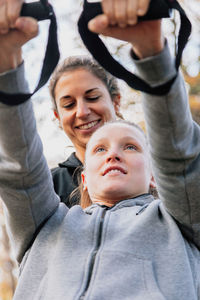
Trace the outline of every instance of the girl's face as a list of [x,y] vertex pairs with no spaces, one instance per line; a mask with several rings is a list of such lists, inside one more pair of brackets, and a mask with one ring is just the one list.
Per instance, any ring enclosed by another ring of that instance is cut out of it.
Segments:
[[78,69],[64,73],[58,81],[55,88],[55,97],[57,109],[54,113],[59,120],[61,126],[76,148],[76,153],[79,159],[83,160],[87,142],[94,131],[108,121],[114,120],[116,116],[115,111],[117,111],[119,107],[119,97],[116,97],[115,101],[112,101],[109,93],[105,85],[102,81],[85,69]]
[[144,135],[138,129],[126,124],[115,124],[117,123],[107,125],[96,132],[89,141],[86,153],[86,164],[84,173],[82,175],[84,189],[88,189],[89,195],[93,203],[99,203],[107,205],[112,205],[121,200],[131,198],[149,192],[150,185],[154,186],[150,165],[150,160]]

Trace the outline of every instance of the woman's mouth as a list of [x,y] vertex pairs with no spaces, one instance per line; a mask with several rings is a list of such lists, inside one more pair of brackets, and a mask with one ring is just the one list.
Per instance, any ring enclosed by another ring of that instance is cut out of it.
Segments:
[[100,121],[101,120],[97,120],[95,121],[89,122],[89,123],[78,126],[75,127],[79,129],[82,130],[87,130],[92,128],[96,126]]

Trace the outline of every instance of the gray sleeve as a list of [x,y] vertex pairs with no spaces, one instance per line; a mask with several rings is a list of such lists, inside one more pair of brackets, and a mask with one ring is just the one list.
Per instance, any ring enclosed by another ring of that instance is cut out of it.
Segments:
[[0,91],[6,92],[9,93],[19,93],[17,92],[28,93],[29,91],[29,89],[28,84],[25,78],[25,76],[24,63],[23,63],[16,68],[17,69],[10,70],[4,73],[0,73]]
[[[50,172],[47,165],[46,161],[43,156],[42,144],[36,130],[36,125],[31,102],[29,101],[17,106],[6,106],[0,102],[0,195],[4,202],[6,220],[11,238],[18,261],[21,261],[22,257],[32,241],[43,222],[55,211],[59,204],[59,200],[54,191]],[[24,91],[28,88],[23,79],[23,69],[0,75],[0,88],[4,87],[4,91]]]
[[[179,74],[168,94],[164,96],[155,96],[143,94],[143,105],[153,165],[153,171],[156,181],[160,197],[169,213],[179,222],[180,227],[188,237],[200,248],[200,201],[199,197],[200,193],[200,128],[192,119],[189,107],[187,94],[184,82],[181,75]],[[175,73],[174,61],[170,57],[167,45],[163,52],[156,56],[143,61],[135,61],[137,68],[138,74],[154,86],[158,83],[162,83],[172,78]]]

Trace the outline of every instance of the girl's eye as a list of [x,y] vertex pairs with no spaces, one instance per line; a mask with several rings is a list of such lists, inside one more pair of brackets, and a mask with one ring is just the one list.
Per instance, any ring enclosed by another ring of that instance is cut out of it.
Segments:
[[95,150],[96,153],[104,152],[105,150],[105,148],[101,146],[99,148],[98,146]]
[[127,150],[135,150],[133,151],[137,150],[137,147],[134,145],[128,145],[124,148]]

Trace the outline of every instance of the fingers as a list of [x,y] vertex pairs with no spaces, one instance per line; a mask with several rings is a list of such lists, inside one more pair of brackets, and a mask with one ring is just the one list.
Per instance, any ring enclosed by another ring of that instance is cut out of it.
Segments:
[[111,25],[116,25],[116,24],[120,27],[126,27],[127,9],[127,5],[126,0],[125,1],[123,0],[102,0],[102,6],[104,14],[108,17],[110,26]]
[[21,6],[23,1],[21,0],[0,0],[0,72],[4,72],[11,69],[16,68],[22,61],[22,54],[21,47],[28,41],[37,35],[38,31],[38,25],[36,20],[32,18],[26,17],[20,17]]
[[7,19],[10,27],[14,29],[15,23],[20,14],[21,9],[23,1],[24,0],[7,0]]
[[7,11],[7,4],[6,0],[0,0],[0,33],[3,34],[7,33],[8,32],[9,24],[8,26]]
[[112,0],[102,0],[102,7],[104,14],[108,17],[109,21],[109,24],[114,25],[116,24],[116,22],[114,10],[114,1]]
[[127,21],[128,25],[135,25],[137,22],[137,13],[138,5],[137,1],[129,0],[127,2]]
[[146,14],[147,13],[150,2],[150,0],[140,0],[138,3],[137,12],[138,16],[142,16]]
[[93,19],[90,22],[89,20],[88,27],[90,31],[91,29],[91,31],[96,33],[100,33],[104,32],[104,31],[108,26],[109,28],[109,21],[106,15],[99,15]]
[[7,41],[7,44],[10,45],[11,50],[14,44],[17,46],[21,46],[27,41],[36,36],[38,32],[38,27],[37,22],[35,19],[26,17],[27,18],[21,17],[20,18],[20,13],[23,2],[23,0],[0,0],[0,31],[1,44],[2,46],[3,41]]
[[116,23],[117,23],[119,27],[123,28],[126,27],[127,23],[127,5],[126,1],[119,0],[115,0],[114,5],[114,11]]
[[21,46],[28,41],[33,38],[38,34],[38,24],[36,20],[30,17],[21,17],[19,18],[18,18],[15,24],[15,29],[18,30],[18,34],[16,36],[16,44],[17,42],[19,46]]
[[123,28],[129,25],[135,25],[137,22],[138,16],[140,16],[145,15],[147,11],[149,6],[150,0],[102,0],[102,8],[104,13],[107,17],[110,25],[116,25],[122,28]]
[[6,34],[9,30],[10,28],[14,28],[15,23],[20,14],[21,8],[23,1],[21,0],[0,0],[0,33],[2,34]]

